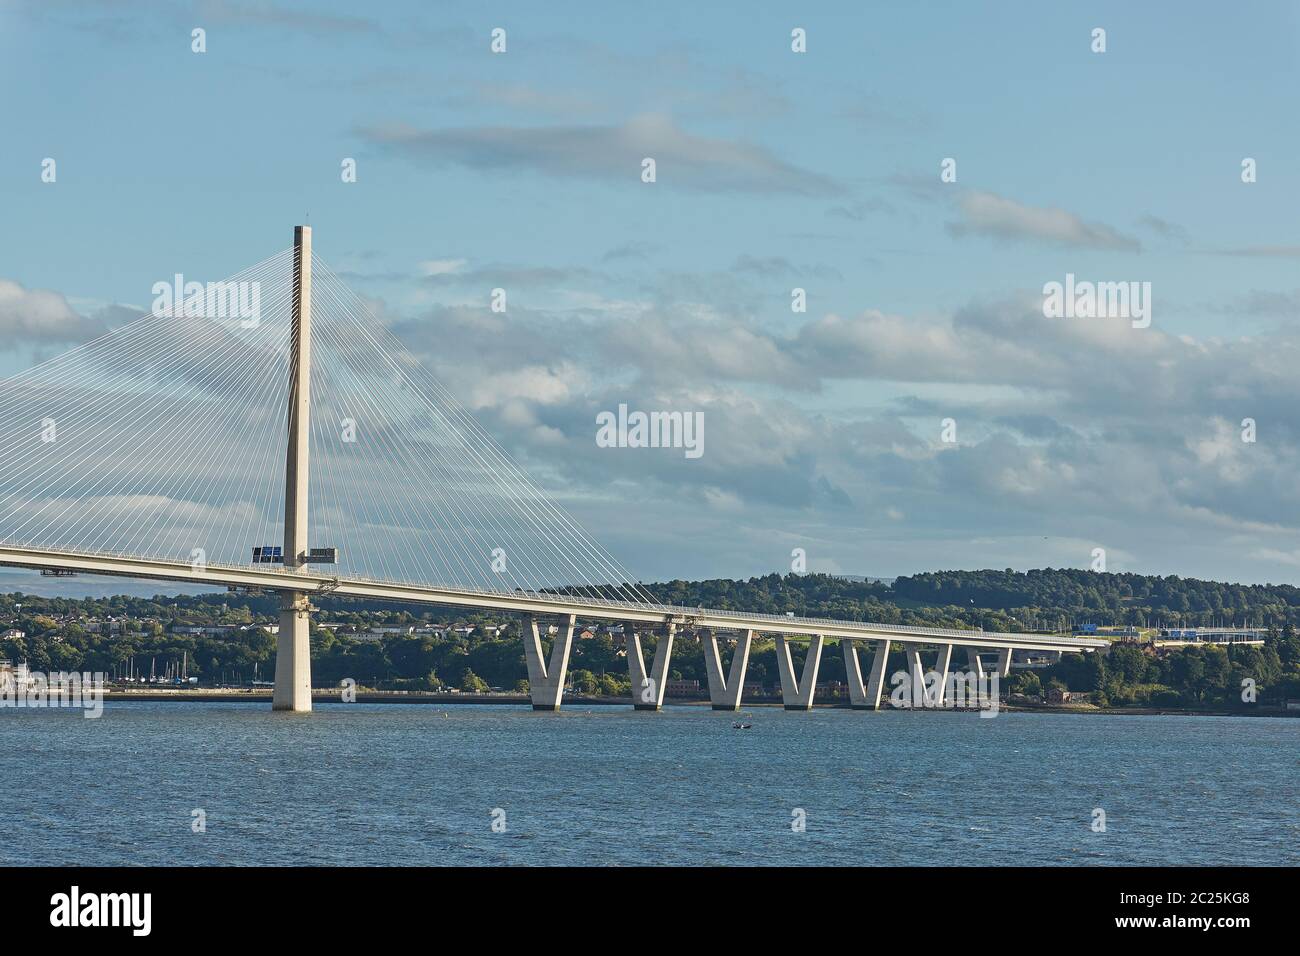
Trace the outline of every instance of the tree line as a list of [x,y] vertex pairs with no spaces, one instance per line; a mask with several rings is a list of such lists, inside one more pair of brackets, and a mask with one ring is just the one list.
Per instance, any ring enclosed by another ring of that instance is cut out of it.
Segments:
[[[1015,690],[1046,692],[1050,685],[1093,694],[1098,702],[1165,706],[1231,703],[1242,695],[1242,680],[1252,680],[1261,698],[1300,697],[1300,647],[1296,635],[1300,590],[1288,585],[1234,585],[1179,578],[1046,569],[1021,573],[1012,571],[932,572],[899,578],[891,584],[850,580],[824,574],[774,574],[742,580],[672,581],[642,586],[664,604],[914,625],[1024,631],[1055,621],[1198,624],[1228,619],[1271,629],[1264,649],[1200,647],[1158,658],[1130,646],[1115,646],[1108,657],[1070,655],[1049,670],[1012,678]],[[252,624],[276,620],[279,604],[273,596],[229,594],[144,598],[126,596],[81,600],[0,594],[0,618],[27,635],[0,640],[0,655],[44,671],[81,670],[119,672],[133,659],[137,674],[187,659],[190,673],[205,682],[248,680],[256,673],[266,679],[274,673],[275,637]],[[319,599],[311,636],[314,675],[322,686],[350,678],[365,686],[399,689],[522,689],[527,680],[519,618],[334,598]],[[630,694],[622,637],[599,630],[592,638],[575,642],[570,668],[574,689],[597,694]],[[477,627],[470,634],[422,635],[399,634],[362,641],[322,622],[359,628],[460,623]],[[671,679],[707,683],[702,646],[684,633],[674,651]],[[779,675],[771,640],[755,642],[746,682],[775,687]],[[218,637],[171,634],[176,625],[248,625]],[[78,622],[112,616],[136,635],[88,633]],[[836,644],[823,656],[823,679],[836,680],[843,673]],[[505,627],[498,636],[485,629],[488,623]],[[652,653],[654,637],[645,636],[646,654]],[[900,652],[889,669],[904,669]]]

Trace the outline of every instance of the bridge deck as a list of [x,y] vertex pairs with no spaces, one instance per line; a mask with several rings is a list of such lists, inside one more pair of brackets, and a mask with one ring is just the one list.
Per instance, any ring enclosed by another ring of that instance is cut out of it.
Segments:
[[307,568],[291,571],[280,568],[210,564],[194,566],[187,562],[128,555],[0,545],[0,566],[71,571],[81,573],[189,583],[337,595],[433,605],[467,607],[536,614],[573,615],[588,619],[653,624],[673,622],[703,627],[800,636],[821,635],[828,638],[858,640],[894,640],[907,643],[1063,651],[1087,651],[1108,646],[1106,641],[1042,634],[989,632],[973,630],[917,627],[698,608],[633,603],[539,592],[478,590],[324,575]]

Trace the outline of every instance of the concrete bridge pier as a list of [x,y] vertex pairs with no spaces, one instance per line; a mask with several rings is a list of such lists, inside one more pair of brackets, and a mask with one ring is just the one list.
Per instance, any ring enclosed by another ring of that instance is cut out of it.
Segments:
[[561,626],[554,639],[549,663],[544,659],[540,631],[536,618],[529,617],[524,628],[524,644],[532,706],[535,711],[556,711],[560,709],[576,621],[576,615],[568,615],[567,622]]
[[782,690],[783,703],[786,710],[811,710],[814,696],[824,639],[823,635],[815,635],[810,642],[807,656],[805,660],[801,679],[796,679],[789,641],[783,636],[776,636],[776,650]]
[[855,641],[844,639],[840,643],[846,666],[846,673],[852,709],[879,710],[889,652],[890,640],[880,640],[872,642],[875,648],[869,679],[864,683],[859,658],[859,649]]
[[276,711],[310,712],[312,708],[309,629],[311,606],[307,593],[286,591],[281,601],[272,707]]
[[935,669],[938,676],[938,680],[932,694],[935,704],[941,707],[945,704],[948,678],[951,667],[951,661],[953,653],[953,644],[940,644]]
[[981,687],[983,688],[986,676],[983,662],[980,656],[980,649],[975,647],[967,647],[967,660],[969,668],[974,672]]
[[999,654],[997,668],[999,677],[1004,679],[1010,676],[1013,648],[1007,647],[999,649]]
[[724,679],[717,635],[711,631],[703,640],[709,690],[712,709],[716,711],[735,711],[740,707],[748,659],[754,634],[753,630],[747,630],[738,638],[728,674]]
[[669,666],[677,625],[670,622],[665,633],[658,641],[652,664],[651,674],[647,675],[643,655],[640,634],[633,629],[627,638],[627,653],[634,709],[656,711],[662,708]]
[[921,658],[921,650],[919,645],[907,644],[905,650],[911,687],[909,707],[916,708],[926,706],[928,697],[925,682],[925,670]]

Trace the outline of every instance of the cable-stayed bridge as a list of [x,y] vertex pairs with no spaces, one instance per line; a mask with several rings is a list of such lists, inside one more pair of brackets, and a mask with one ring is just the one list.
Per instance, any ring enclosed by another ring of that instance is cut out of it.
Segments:
[[[396,338],[372,308],[311,252],[311,229],[298,226],[293,247],[219,283],[159,283],[150,314],[0,383],[0,565],[266,590],[282,595],[273,707],[304,712],[312,707],[308,634],[312,595],[330,594],[521,613],[534,708],[555,710],[560,703],[577,620],[627,622],[629,666],[638,708],[661,707],[677,628],[693,628],[704,640],[712,701],[719,710],[737,708],[753,636],[775,635],[786,707],[810,708],[825,640],[842,641],[852,705],[878,708],[890,642],[904,644],[914,677],[921,671],[920,647],[938,647],[938,670],[946,676],[955,648],[966,647],[970,667],[983,674],[981,651],[998,652],[998,671],[1005,676],[1013,650],[1076,651],[1103,648],[1104,642],[1059,636],[908,627],[667,606],[659,603],[522,470]],[[645,668],[640,634],[661,631],[650,669]],[[724,676],[719,638],[731,632],[737,640],[730,667]],[[789,641],[809,641],[802,675],[795,673]],[[857,655],[863,640],[876,649],[869,676],[864,679]],[[555,632],[548,658],[543,647],[544,632]]]

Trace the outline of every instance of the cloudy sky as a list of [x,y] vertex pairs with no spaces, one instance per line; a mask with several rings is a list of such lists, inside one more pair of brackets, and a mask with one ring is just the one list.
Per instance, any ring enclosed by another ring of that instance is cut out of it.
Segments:
[[[512,455],[642,580],[784,572],[802,547],[810,569],[879,576],[940,568],[1088,566],[1103,547],[1109,569],[1259,582],[1300,579],[1300,255],[1299,6],[1256,2],[1230,16],[1211,3],[972,4],[748,3],[683,4],[509,3],[72,2],[0,3],[0,73],[4,115],[0,168],[0,372],[10,374],[139,314],[162,278],[222,279],[288,246],[292,226],[310,217],[317,253],[354,287]],[[704,413],[704,453],[597,447],[596,415],[619,407]],[[1079,280],[1151,283],[1151,326],[1119,318],[1044,318],[1043,286],[1073,273]],[[507,290],[507,312],[490,310],[492,289]],[[43,159],[57,161],[57,182],[41,182]],[[193,28],[206,30],[206,53],[191,52]],[[493,28],[506,30],[506,52],[491,52]],[[793,29],[806,30],[806,53],[791,51]],[[791,310],[794,288],[806,290],[807,312]],[[356,160],[357,182],[342,182],[343,160]],[[656,160],[656,182],[641,181],[644,158]],[[944,159],[956,160],[956,182],[941,181]],[[1105,28],[1106,52],[1093,52],[1093,29]],[[1256,182],[1242,182],[1243,159],[1255,160]]]

